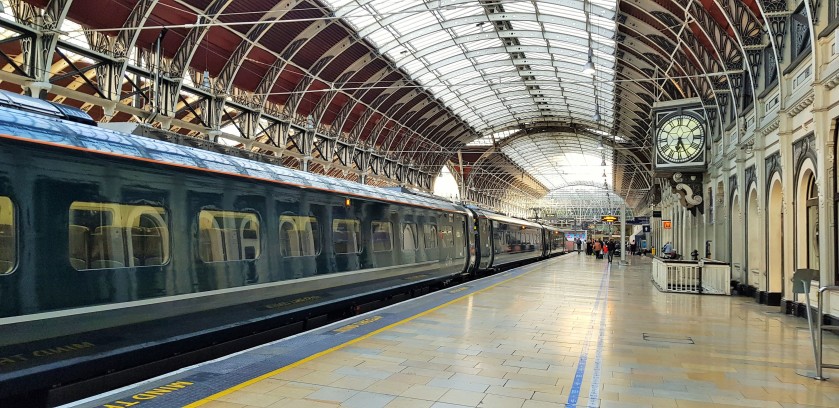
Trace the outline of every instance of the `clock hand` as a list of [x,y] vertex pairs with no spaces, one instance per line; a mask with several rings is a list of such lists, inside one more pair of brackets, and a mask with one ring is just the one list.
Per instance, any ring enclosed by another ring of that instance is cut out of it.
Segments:
[[677,151],[680,146],[682,150],[685,150],[681,137],[678,137],[677,144]]

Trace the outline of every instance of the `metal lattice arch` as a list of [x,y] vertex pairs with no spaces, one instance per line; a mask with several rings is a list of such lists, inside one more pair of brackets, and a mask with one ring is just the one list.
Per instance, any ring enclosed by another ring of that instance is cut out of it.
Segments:
[[[2,0],[0,87],[81,107],[103,122],[140,124],[144,134],[165,131],[157,137],[376,185],[404,185],[430,191],[434,178],[446,164],[470,192],[470,200],[489,206],[513,208],[547,195],[551,188],[537,170],[545,160],[522,159],[523,133],[549,151],[559,151],[575,137],[583,150],[602,139],[609,150],[606,184],[636,209],[646,206],[652,186],[649,143],[650,111],[656,102],[698,97],[706,111],[714,138],[733,127],[737,143],[746,143],[758,94],[777,82],[789,32],[787,1],[776,0],[643,0],[638,2],[593,0],[431,0],[404,5],[386,0],[251,0]],[[583,76],[580,69],[590,56],[596,74]],[[814,13],[824,15],[827,6],[813,3]]]

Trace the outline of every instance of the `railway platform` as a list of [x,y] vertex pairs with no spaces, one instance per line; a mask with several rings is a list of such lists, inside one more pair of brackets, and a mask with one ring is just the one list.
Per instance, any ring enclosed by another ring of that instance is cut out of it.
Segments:
[[[175,406],[229,408],[260,407],[514,407],[532,408],[553,407],[839,407],[839,372],[827,372],[835,378],[820,382],[796,374],[796,370],[813,368],[812,351],[805,320],[780,313],[775,309],[741,297],[689,295],[659,292],[650,281],[650,260],[632,256],[628,267],[572,253],[434,293],[125,388],[66,405],[70,407],[170,407]],[[827,336],[824,353],[839,357],[839,336]]]

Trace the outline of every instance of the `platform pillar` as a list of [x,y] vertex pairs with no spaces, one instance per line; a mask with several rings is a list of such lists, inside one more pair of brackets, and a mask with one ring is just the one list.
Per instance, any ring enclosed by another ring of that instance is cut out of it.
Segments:
[[622,202],[621,209],[621,213],[620,220],[621,218],[620,227],[620,246],[621,250],[620,265],[627,265],[628,263],[626,260],[626,204]]

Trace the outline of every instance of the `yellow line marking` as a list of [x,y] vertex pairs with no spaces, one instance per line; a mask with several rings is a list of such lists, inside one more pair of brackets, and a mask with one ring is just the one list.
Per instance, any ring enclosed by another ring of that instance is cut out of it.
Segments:
[[486,291],[502,284],[519,278],[533,272],[531,270],[520,273],[520,275],[507,279],[469,294],[465,295],[409,317],[376,330],[323,351],[317,353],[275,370],[239,384],[184,406],[184,408],[194,408],[205,404],[224,396],[296,367],[371,337],[375,335],[439,310],[476,294]]

